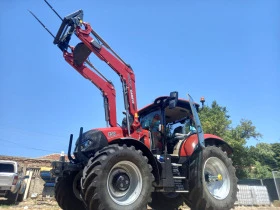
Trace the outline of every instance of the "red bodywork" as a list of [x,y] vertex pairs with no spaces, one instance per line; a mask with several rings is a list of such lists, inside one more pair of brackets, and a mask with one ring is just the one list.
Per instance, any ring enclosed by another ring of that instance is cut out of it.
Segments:
[[[179,156],[184,157],[184,156],[188,156],[188,157],[192,155],[198,143],[198,136],[196,135],[191,135],[183,142],[180,149]],[[207,144],[207,141],[210,139],[212,139],[220,141],[223,143],[227,143],[224,140],[219,137],[215,135],[209,134],[204,134],[205,143]],[[231,151],[230,152],[231,154]]]
[[[85,78],[89,80],[102,91],[104,97],[106,97],[108,102],[108,113],[109,117],[108,120],[111,127],[98,129],[106,136],[108,143],[128,137],[132,138],[136,140],[141,140],[151,151],[150,135],[149,131],[141,128],[138,118],[136,94],[135,81],[135,76],[133,70],[120,58],[114,53],[106,43],[100,44],[90,36],[91,33],[95,35],[95,33],[92,29],[89,23],[81,22],[81,26],[76,26],[74,31],[76,35],[88,49],[92,52],[99,58],[110,66],[119,76],[123,84],[125,94],[125,100],[127,101],[127,105],[129,116],[132,116],[132,122],[129,122],[129,126],[128,129],[122,127],[118,127],[116,111],[116,92],[112,83],[101,77],[86,66],[85,64],[87,57],[83,58],[82,63],[76,64],[74,58],[74,53],[75,47],[70,46],[71,52],[63,49],[63,55],[66,61]],[[193,135],[184,141],[180,149],[179,155],[183,157],[186,156],[191,156],[198,142],[197,135]],[[224,141],[215,135],[205,134],[205,139],[210,138]],[[187,100],[183,103],[189,103]],[[147,107],[139,111],[139,113],[146,108]],[[197,108],[200,105],[196,104]],[[148,106],[154,106],[153,104]]]
[[[113,142],[114,141],[124,138],[124,137],[129,135],[127,133],[123,128],[119,127],[112,127],[110,128],[98,128],[97,130],[101,131],[106,137],[108,141],[109,144]],[[141,129],[141,133],[140,131],[133,132],[131,135],[132,138],[136,140],[138,140],[143,139],[143,143],[145,144],[147,148],[151,149],[151,145],[149,135],[149,131],[147,130]]]
[[[115,56],[107,49],[102,44],[100,48],[93,47],[92,43],[94,40],[90,35],[92,29],[90,24],[83,22],[84,30],[78,26],[76,27],[75,32],[78,38],[98,57],[105,62],[119,75],[121,79],[127,86],[129,109],[129,114],[134,117],[132,125],[133,130],[136,130],[139,126],[137,114],[137,106],[135,84],[135,77],[134,73],[131,68],[124,63]],[[112,84],[106,81],[100,77],[92,71],[86,66],[84,64],[80,66],[75,65],[73,55],[74,48],[72,46],[72,52],[63,51],[64,59],[83,76],[91,81],[108,97],[109,109],[109,120],[110,126],[115,127],[117,126],[116,113],[115,90]]]
[[112,84],[106,81],[99,76],[88,68],[88,67],[83,64],[79,66],[78,66],[74,64],[74,60],[73,53],[70,53],[64,50],[63,54],[66,61],[85,78],[88,79],[102,91],[104,95],[108,98],[109,112],[110,117],[109,118],[109,122],[110,126],[115,127],[117,126],[116,111],[116,98],[115,100],[116,95],[114,87]]

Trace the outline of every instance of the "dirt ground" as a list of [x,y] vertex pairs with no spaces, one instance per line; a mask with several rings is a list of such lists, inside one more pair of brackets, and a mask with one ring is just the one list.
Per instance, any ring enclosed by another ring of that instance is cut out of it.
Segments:
[[[6,201],[7,200],[0,200],[0,209],[15,210],[61,210],[58,206],[56,201],[48,199],[42,200],[33,200],[29,199],[29,200],[18,203],[15,205],[8,205]],[[280,207],[267,206],[255,207],[245,207],[241,206],[243,207],[235,207],[235,210],[280,210]],[[179,210],[188,210],[190,209],[186,206],[182,206]]]

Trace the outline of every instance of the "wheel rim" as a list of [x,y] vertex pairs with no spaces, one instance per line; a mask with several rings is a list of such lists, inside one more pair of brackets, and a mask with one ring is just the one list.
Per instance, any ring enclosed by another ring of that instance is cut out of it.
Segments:
[[139,196],[141,192],[142,188],[142,177],[140,171],[137,166],[133,163],[129,161],[121,161],[119,162],[113,166],[109,173],[107,181],[107,186],[108,192],[112,200],[116,203],[120,205],[129,205],[135,201]]
[[211,157],[206,160],[203,168],[204,180],[206,184],[207,188],[207,189],[213,197],[219,200],[221,200],[225,199],[228,195],[230,191],[230,178],[228,170],[224,163],[219,158],[215,157]]

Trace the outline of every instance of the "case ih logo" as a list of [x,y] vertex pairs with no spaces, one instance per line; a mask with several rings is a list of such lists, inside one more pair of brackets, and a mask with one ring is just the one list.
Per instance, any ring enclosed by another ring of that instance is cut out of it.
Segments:
[[108,132],[108,137],[112,137],[116,136],[116,132]]
[[131,96],[131,101],[134,105],[134,99],[133,90],[131,88],[130,92]]
[[128,82],[130,91],[129,91],[131,96],[130,96],[132,104],[134,105],[134,97],[132,87],[132,83],[131,78],[129,73],[128,76]]

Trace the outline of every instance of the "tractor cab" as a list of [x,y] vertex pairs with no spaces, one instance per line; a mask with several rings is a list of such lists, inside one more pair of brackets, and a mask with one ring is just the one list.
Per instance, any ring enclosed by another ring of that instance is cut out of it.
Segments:
[[168,154],[173,154],[177,147],[179,142],[185,139],[192,134],[196,133],[196,127],[194,117],[197,113],[199,105],[194,103],[195,109],[195,113],[192,112],[191,105],[189,101],[182,99],[177,99],[178,95],[174,97],[174,92],[172,92],[170,96],[163,96],[155,99],[154,103],[147,106],[139,111],[139,117],[142,128],[150,131],[150,136],[152,144],[152,150],[154,154],[162,154],[166,148]]

